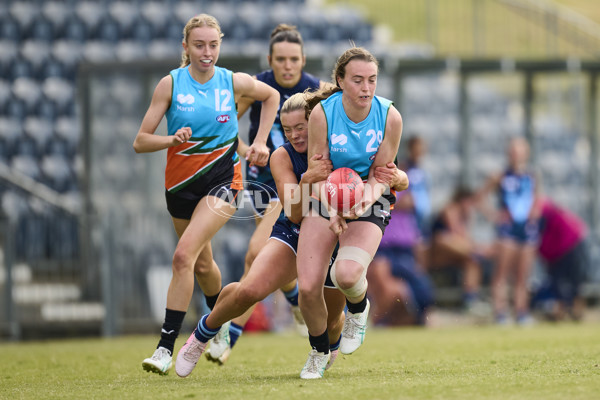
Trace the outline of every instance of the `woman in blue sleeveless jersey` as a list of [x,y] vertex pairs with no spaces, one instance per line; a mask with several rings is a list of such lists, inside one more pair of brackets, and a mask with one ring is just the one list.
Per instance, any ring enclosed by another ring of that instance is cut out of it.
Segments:
[[327,313],[324,303],[322,287],[327,271],[326,264],[339,239],[339,252],[331,271],[332,282],[345,294],[348,308],[340,350],[341,354],[351,354],[363,343],[369,307],[366,295],[366,270],[377,249],[390,216],[390,207],[395,198],[389,191],[389,185],[378,184],[375,175],[376,167],[384,167],[396,158],[402,131],[402,118],[389,100],[375,96],[378,70],[377,60],[366,49],[354,47],[348,50],[338,59],[333,72],[333,80],[338,87],[320,91],[308,99],[309,107],[313,107],[309,120],[309,161],[317,153],[332,161],[333,168],[348,167],[353,169],[366,181],[364,194],[360,202],[346,214],[341,215],[330,209],[323,191],[319,191],[320,200],[302,221],[299,241],[297,262],[300,305],[309,333],[309,339],[312,349],[300,377],[307,379],[321,378],[330,355],[328,344]]
[[[270,237],[257,256],[251,269],[242,281],[229,284],[223,290],[212,312],[202,317],[196,329],[178,356],[176,370],[179,376],[186,376],[191,373],[212,333],[216,332],[229,320],[240,316],[270,294],[296,278],[296,250],[300,226],[298,224],[302,218],[302,205],[307,203],[308,193],[302,191],[302,186],[321,181],[327,177],[331,171],[331,162],[315,155],[309,170],[306,155],[308,134],[304,95],[298,92],[288,99],[280,110],[281,124],[288,142],[273,152],[271,159],[272,171],[281,201],[286,205],[272,229]],[[329,340],[332,352],[336,354],[339,345],[344,316],[343,312],[345,304],[343,295],[330,283],[325,282],[325,298],[330,315],[328,325],[331,336]],[[229,355],[230,349],[222,355],[224,361]],[[334,362],[332,358],[328,367]]]
[[525,138],[516,138],[511,140],[508,149],[508,157],[509,165],[506,171],[490,178],[478,194],[480,199],[492,191],[496,190],[499,202],[499,209],[490,215],[496,226],[497,237],[495,245],[496,264],[494,269],[491,286],[495,316],[497,324],[506,324],[510,322],[508,310],[509,306],[507,291],[508,282],[513,280],[513,304],[517,323],[523,325],[530,324],[533,320],[529,313],[529,295],[527,285],[534,262],[539,234],[539,221],[541,210],[537,193],[537,180],[529,168],[529,146]]
[[[319,89],[325,83],[303,70],[306,60],[304,53],[302,37],[295,26],[280,23],[271,33],[267,60],[271,69],[259,73],[254,77],[277,90],[280,94],[280,107],[295,93]],[[265,246],[272,228],[281,211],[281,207],[276,186],[269,165],[261,166],[247,164],[246,175],[246,189],[245,194],[254,208],[256,228],[250,240],[245,259],[245,277],[259,252]],[[253,306],[243,315],[233,320],[230,330],[230,343],[223,342],[217,337],[212,343],[206,354],[208,359],[220,363],[225,359],[221,356],[229,351],[228,347],[234,346],[253,310]],[[238,105],[238,117],[241,117],[249,108],[250,112],[249,142],[254,143],[259,126],[262,103],[250,98],[242,98]],[[306,328],[298,304],[297,285],[295,279],[281,288],[290,305],[298,331],[306,337]],[[268,135],[267,144],[271,153],[287,141],[278,115]],[[237,152],[241,157],[245,157],[248,147],[241,139]]]
[[[278,108],[279,95],[274,89],[244,73],[235,73],[216,66],[219,54],[222,34],[217,20],[211,16],[202,14],[190,19],[183,30],[182,66],[160,80],[155,90],[150,104],[134,143],[134,150],[139,153],[168,149],[165,179],[167,206],[179,239],[173,258],[172,268],[173,274],[167,295],[166,314],[159,343],[153,356],[143,361],[143,369],[165,375],[171,367],[174,344],[192,296],[195,275],[210,307],[214,306],[221,288],[221,274],[212,256],[211,239],[236,210],[234,201],[241,184],[241,176],[236,176],[237,117],[235,104],[242,96],[252,98],[263,103],[257,138],[248,151],[248,160],[258,165],[266,165],[269,155],[266,140]],[[167,117],[168,136],[154,135],[163,116]]]
[[[307,157],[308,133],[304,94],[298,93],[286,100],[280,111],[281,123],[288,142],[273,152],[270,163],[280,198],[284,206],[282,211],[271,232],[270,237],[256,258],[252,267],[244,280],[227,285],[223,290],[213,310],[207,315],[201,318],[197,328],[186,344],[187,348],[181,350],[176,365],[177,373],[186,377],[193,369],[211,335],[229,320],[242,314],[264,298],[296,277],[296,253],[300,227],[299,224],[307,210],[310,197],[309,186],[326,178],[332,170],[332,162],[319,155],[314,155],[309,170]],[[334,285],[329,276],[325,280],[323,292],[328,313],[327,322],[331,355],[326,369],[332,365],[338,353],[344,318],[345,297]],[[392,164],[378,170],[379,178],[401,189],[407,187],[406,176]],[[330,259],[329,266],[334,261],[335,253]],[[184,357],[186,350],[190,355]],[[228,358],[229,351],[224,354]],[[189,358],[194,353],[194,359]]]

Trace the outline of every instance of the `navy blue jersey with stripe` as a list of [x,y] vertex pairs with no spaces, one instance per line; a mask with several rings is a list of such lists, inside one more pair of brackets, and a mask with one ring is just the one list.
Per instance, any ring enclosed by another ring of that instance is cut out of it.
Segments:
[[[278,91],[280,95],[280,103],[277,115],[268,138],[267,143],[271,153],[287,141],[280,122],[279,114],[279,110],[285,101],[294,94],[303,92],[308,89],[315,90],[319,88],[320,80],[309,73],[303,72],[299,81],[294,87],[288,88],[281,87],[276,81],[272,70],[267,70],[256,75],[257,80],[264,82]],[[251,167],[247,166],[247,175],[249,178],[271,186],[276,190],[269,166],[259,167],[255,166]],[[255,101],[251,106],[250,113],[249,143],[252,144],[256,137],[259,125],[262,106],[262,102]]]

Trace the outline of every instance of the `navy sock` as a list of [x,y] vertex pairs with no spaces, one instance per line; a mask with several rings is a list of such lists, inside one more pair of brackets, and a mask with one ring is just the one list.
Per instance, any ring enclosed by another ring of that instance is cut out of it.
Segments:
[[206,304],[211,311],[212,311],[217,301],[219,295],[221,291],[219,291],[216,295],[212,296],[207,296],[205,293],[205,298]]
[[159,342],[157,347],[163,347],[169,350],[173,355],[173,352],[175,341],[178,336],[180,330],[186,313],[185,311],[178,311],[174,310],[166,309],[165,318],[162,328],[161,333],[161,338]]
[[338,349],[340,346],[340,344],[342,336],[341,333],[338,339],[335,343],[329,345],[330,351],[334,351]]
[[330,346],[329,343],[329,338],[327,328],[322,335],[317,336],[313,336],[309,334],[309,340],[311,347],[317,351],[325,354],[329,353]]
[[291,291],[286,292],[282,291],[285,296],[287,301],[293,306],[298,306],[298,287],[297,282],[295,286]]
[[229,329],[230,343],[231,348],[233,348],[235,344],[243,332],[243,327],[233,322],[232,321]]
[[220,329],[220,327],[214,329],[210,329],[206,324],[206,320],[209,314],[207,314],[202,317],[198,323],[197,328],[194,332],[196,338],[202,342],[206,343],[215,336],[216,336]]
[[363,299],[363,300],[358,303],[354,304],[355,303],[351,303],[347,300],[346,299],[346,304],[349,312],[353,314],[365,312],[364,311],[366,308],[367,302],[367,298],[366,293]]

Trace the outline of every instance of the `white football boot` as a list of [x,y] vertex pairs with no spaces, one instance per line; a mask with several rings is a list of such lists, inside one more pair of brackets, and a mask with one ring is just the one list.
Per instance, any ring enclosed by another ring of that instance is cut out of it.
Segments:
[[367,327],[368,315],[370,308],[370,303],[367,299],[367,304],[365,310],[361,313],[353,314],[349,312],[347,313],[342,333],[342,337],[339,349],[342,354],[351,354],[355,351],[362,345]]

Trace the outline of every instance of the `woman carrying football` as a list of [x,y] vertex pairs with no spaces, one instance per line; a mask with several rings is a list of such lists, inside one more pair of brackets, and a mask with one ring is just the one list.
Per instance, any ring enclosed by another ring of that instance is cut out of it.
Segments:
[[375,96],[378,70],[378,63],[375,57],[363,48],[353,47],[339,57],[333,71],[333,81],[337,86],[332,89],[319,91],[307,99],[309,108],[313,108],[309,120],[308,159],[311,164],[316,153],[323,155],[323,159],[330,159],[334,168],[347,167],[356,171],[366,183],[365,192],[360,202],[348,213],[341,215],[331,209],[323,190],[319,191],[320,202],[313,202],[314,207],[302,221],[298,246],[297,262],[300,305],[309,333],[309,339],[312,349],[300,376],[305,379],[321,378],[330,357],[327,322],[328,316],[322,289],[327,273],[326,265],[339,240],[339,250],[336,260],[331,269],[331,277],[334,284],[345,296],[348,309],[340,346],[341,354],[351,354],[363,343],[369,309],[366,275],[367,269],[377,249],[390,216],[390,205],[396,201],[387,184],[378,184],[375,174],[376,167],[384,167],[396,158],[402,131],[402,119],[390,100]]
[[[314,155],[308,169],[307,150],[308,129],[304,95],[299,93],[289,98],[280,109],[280,116],[283,129],[289,142],[274,151],[271,157],[271,168],[281,200],[284,206],[279,218],[275,223],[269,239],[257,256],[247,276],[240,282],[231,283],[224,288],[213,310],[201,318],[196,328],[177,356],[176,371],[179,376],[185,377],[191,373],[210,339],[218,332],[221,326],[231,319],[241,315],[255,304],[296,277],[296,252],[301,221],[309,200],[306,187],[326,179],[332,169],[331,161],[323,158],[319,155]],[[329,347],[331,354],[326,369],[332,365],[337,355],[344,318],[345,297],[334,285],[329,278],[325,279],[323,291],[328,314]],[[408,183],[406,175],[392,164],[378,170],[378,177],[401,190],[406,188]],[[334,259],[333,255],[328,262],[329,267]]]

